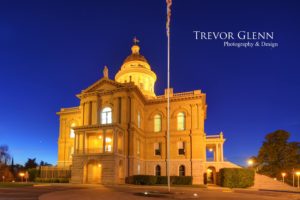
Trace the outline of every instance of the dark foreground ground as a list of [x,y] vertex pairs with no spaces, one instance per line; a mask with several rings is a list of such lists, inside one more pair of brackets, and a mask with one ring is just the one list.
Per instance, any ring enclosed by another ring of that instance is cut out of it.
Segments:
[[139,186],[127,185],[113,186],[91,185],[75,185],[69,184],[57,185],[59,184],[51,185],[44,185],[13,188],[0,188],[0,200],[32,200],[36,199],[47,200],[97,200],[101,199],[118,200],[135,200],[144,199],[148,200],[155,199],[189,199],[212,200],[300,200],[300,193],[277,192],[267,191],[244,190],[240,189],[234,190],[218,188],[215,187],[206,189],[206,188],[171,187],[171,193],[167,193],[167,188],[164,186],[161,187],[157,186]]

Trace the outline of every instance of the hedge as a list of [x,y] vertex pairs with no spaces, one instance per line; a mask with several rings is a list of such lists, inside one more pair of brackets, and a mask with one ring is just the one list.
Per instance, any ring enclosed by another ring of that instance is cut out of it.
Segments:
[[36,177],[35,182],[46,183],[69,183],[69,179],[67,178],[37,178]]
[[253,170],[242,168],[222,168],[217,174],[217,184],[223,187],[236,188],[243,188],[250,187],[254,185],[254,177],[255,173]]
[[[126,177],[126,183],[133,184],[142,185],[146,185],[163,184],[167,184],[167,176],[162,176],[144,175],[133,175],[135,176]],[[171,176],[170,179],[171,184],[178,185],[192,185],[192,176]]]
[[29,180],[30,181],[35,181],[35,180],[39,175],[40,173],[38,169],[34,168],[30,168],[29,170],[28,168]]

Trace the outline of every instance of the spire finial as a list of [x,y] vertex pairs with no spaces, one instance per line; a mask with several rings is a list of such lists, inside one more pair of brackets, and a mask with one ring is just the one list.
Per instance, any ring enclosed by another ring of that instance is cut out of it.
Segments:
[[133,39],[134,46],[135,45],[136,45],[140,42],[137,38],[136,35]]
[[106,65],[103,70],[103,77],[105,78],[109,78],[108,75],[108,67]]
[[132,54],[139,54],[140,46],[139,48],[138,44],[140,41],[135,37],[134,36],[133,41],[134,44],[131,49],[132,50]]

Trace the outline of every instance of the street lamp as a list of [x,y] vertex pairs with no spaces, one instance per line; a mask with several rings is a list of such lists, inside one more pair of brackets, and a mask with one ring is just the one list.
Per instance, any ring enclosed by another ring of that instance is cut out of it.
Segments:
[[247,162],[247,163],[249,166],[253,166],[254,162],[252,159],[249,159]]
[[284,172],[282,173],[281,174],[283,179],[283,183],[284,183],[284,179],[286,175],[286,173]]
[[296,173],[298,181],[297,187],[299,188],[299,181],[300,171],[297,171]]
[[25,175],[25,173],[19,173],[20,178],[21,176],[21,180],[23,183],[23,178]]

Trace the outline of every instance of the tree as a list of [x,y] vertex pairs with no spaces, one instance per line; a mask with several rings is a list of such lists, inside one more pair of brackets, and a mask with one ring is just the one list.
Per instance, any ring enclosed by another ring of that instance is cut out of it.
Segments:
[[52,165],[46,162],[45,163],[42,159],[42,162],[41,160],[39,166],[52,166]]
[[28,169],[35,168],[39,165],[36,163],[36,158],[30,159],[32,158],[28,158],[27,162],[25,164],[25,169]]
[[8,151],[9,149],[7,145],[0,145],[0,163],[5,164],[5,166],[10,159],[10,155]]
[[294,168],[298,167],[300,163],[299,161],[300,157],[300,142],[288,142],[290,135],[287,131],[282,130],[278,130],[274,132],[267,134],[264,141],[262,146],[259,151],[258,156],[254,159],[256,159],[258,168],[260,173],[265,174],[272,177],[280,177],[281,172],[286,171],[290,171]]

